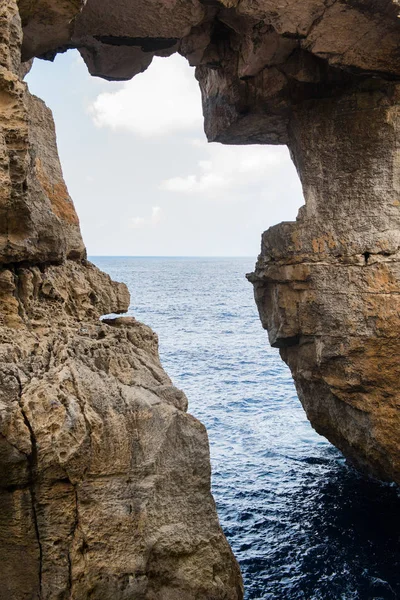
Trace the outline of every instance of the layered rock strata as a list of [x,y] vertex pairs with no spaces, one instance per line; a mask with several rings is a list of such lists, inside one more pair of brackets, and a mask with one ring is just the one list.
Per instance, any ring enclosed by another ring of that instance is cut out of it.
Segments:
[[[206,429],[187,412],[187,398],[172,383],[159,363],[157,335],[133,318],[122,317],[100,320],[101,315],[127,312],[130,298],[125,285],[116,283],[87,261],[77,217],[62,176],[51,113],[40,100],[30,95],[21,78],[30,64],[21,65],[20,52],[22,37],[20,17],[14,0],[7,0],[0,8],[0,430],[0,598],[6,600],[182,600],[241,600],[243,593],[239,567],[221,530],[210,490],[210,460]],[[70,30],[69,21],[80,5],[76,2],[34,4],[21,2],[21,10],[34,11],[27,27],[33,40],[39,37],[66,35]]]
[[394,83],[383,85],[377,80],[347,91],[339,98],[307,102],[296,107],[291,120],[290,147],[302,180],[306,202],[295,223],[281,223],[263,234],[261,253],[255,271],[251,276],[262,322],[273,346],[280,348],[281,355],[291,368],[299,396],[313,426],[339,448],[359,468],[380,478],[400,482],[400,398],[397,385],[400,375],[398,346],[400,305],[400,211],[399,112],[400,86]]

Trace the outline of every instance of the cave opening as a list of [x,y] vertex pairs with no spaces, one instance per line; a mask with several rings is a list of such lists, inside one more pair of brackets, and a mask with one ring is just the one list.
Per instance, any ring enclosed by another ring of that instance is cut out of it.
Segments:
[[[106,82],[89,76],[76,51],[57,56],[54,64],[36,60],[27,80],[30,88],[52,108],[57,126],[58,145],[66,181],[78,212],[90,260],[118,281],[126,281],[133,299],[128,314],[151,326],[158,333],[163,366],[175,384],[188,395],[190,412],[206,425],[210,440],[213,475],[212,488],[221,524],[241,566],[248,600],[268,594],[310,594],[315,588],[315,579],[323,580],[328,560],[332,565],[332,589],[342,590],[363,584],[353,559],[355,548],[363,545],[363,525],[358,516],[358,505],[352,502],[343,513],[340,502],[341,489],[359,500],[365,491],[364,483],[342,461],[339,453],[313,431],[299,403],[290,373],[275,348],[270,348],[258,316],[251,287],[243,276],[253,268],[261,230],[281,221],[293,221],[303,200],[299,180],[286,147],[206,145],[202,129],[200,95],[192,73],[183,58],[155,59],[150,69],[127,84]],[[367,513],[382,494],[390,516],[397,505],[390,492],[377,485],[364,502]],[[341,544],[341,519],[348,519],[358,536],[344,550]],[[308,556],[309,548],[319,547],[322,535],[328,542],[320,554]],[[352,573],[345,583],[341,577],[344,567]],[[367,553],[359,558],[361,563],[371,560]],[[192,107],[185,105],[184,99],[190,98]],[[377,535],[374,544],[384,543]],[[327,519],[334,524],[327,529]]]

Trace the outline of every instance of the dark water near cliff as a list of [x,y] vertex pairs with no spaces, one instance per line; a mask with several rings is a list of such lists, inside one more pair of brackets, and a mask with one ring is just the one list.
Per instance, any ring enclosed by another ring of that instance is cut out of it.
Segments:
[[277,351],[269,347],[266,334],[261,328],[250,285],[243,276],[254,268],[252,259],[97,258],[93,261],[114,278],[127,283],[132,293],[131,313],[154,329],[160,336],[160,352],[163,365],[177,386],[185,391],[189,399],[191,412],[207,426],[210,439],[213,470],[213,490],[223,528],[240,562],[245,582],[247,599],[363,600],[400,598],[400,497],[396,488],[362,478],[347,466],[339,453],[311,429],[299,403],[287,368],[281,361]]

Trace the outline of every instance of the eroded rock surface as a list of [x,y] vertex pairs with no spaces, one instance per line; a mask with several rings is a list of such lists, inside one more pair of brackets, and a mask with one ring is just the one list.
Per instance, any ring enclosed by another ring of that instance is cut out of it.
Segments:
[[268,329],[270,340],[291,368],[300,398],[310,420],[316,429],[334,443],[357,467],[380,478],[400,482],[400,399],[397,385],[400,375],[399,353],[396,347],[399,333],[400,267],[399,258],[400,238],[399,85],[388,83],[384,94],[377,80],[372,86],[350,90],[338,99],[304,103],[297,107],[292,119],[291,148],[302,179],[306,202],[295,223],[282,223],[265,232],[255,274],[251,276],[263,325]]
[[[111,15],[105,0],[88,0],[83,8],[80,3],[46,0],[55,12],[57,6],[64,6],[64,27],[58,19],[48,40],[48,28],[39,24],[22,1],[20,5],[24,28],[23,54],[24,60],[43,54],[51,59],[58,50],[74,47],[79,49],[91,73],[109,79],[128,79],[148,67],[155,55],[166,56],[178,50],[195,66],[202,91],[206,133],[210,140],[226,143],[287,143],[292,107],[305,99],[319,98],[338,93],[359,78],[385,77],[389,79],[398,77],[400,72],[399,40],[400,32],[398,0],[232,0],[159,0],[141,1],[114,0]],[[38,51],[38,45],[45,40],[47,53]],[[64,32],[67,22],[71,36],[66,42]],[[58,27],[60,31],[58,41],[53,40]],[[76,7],[73,17],[70,8],[73,3]]]
[[130,297],[124,285],[114,283],[91,264],[68,261],[61,266],[3,269],[0,273],[0,308],[3,319],[0,349],[0,524],[0,597],[12,600],[73,598],[77,600],[96,599],[238,599],[242,597],[240,573],[218,523],[214,502],[210,493],[210,463],[206,428],[186,412],[186,396],[174,387],[159,363],[157,338],[151,330],[130,317],[98,321],[99,313],[126,312]]
[[0,12],[0,220],[0,258],[2,263],[58,261],[67,258],[84,258],[85,250],[81,237],[77,215],[63,179],[62,172],[57,153],[54,124],[50,111],[42,101],[30,95],[20,77],[21,71],[20,46],[22,39],[19,14],[16,4],[10,1],[1,3]]
[[[127,312],[130,300],[126,285],[115,283],[86,260],[77,217],[64,181],[57,153],[54,124],[49,110],[40,99],[31,96],[21,78],[30,64],[21,65],[20,48],[22,38],[20,17],[14,0],[6,0],[0,10],[0,598],[6,600],[242,600],[243,594],[240,570],[221,529],[210,489],[210,463],[208,439],[204,426],[188,413],[186,395],[175,387],[160,365],[157,335],[133,318],[122,317],[100,320],[101,315]],[[52,50],[54,39],[68,41],[74,17],[84,3],[72,2],[20,3],[27,34],[39,53]]]

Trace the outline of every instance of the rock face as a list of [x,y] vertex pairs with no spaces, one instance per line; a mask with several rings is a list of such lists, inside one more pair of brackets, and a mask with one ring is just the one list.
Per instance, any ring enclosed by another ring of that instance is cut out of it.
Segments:
[[[40,100],[30,95],[20,76],[30,67],[20,61],[21,21],[15,1],[7,0],[0,8],[0,446],[0,598],[6,600],[242,600],[243,592],[239,567],[221,530],[210,490],[210,460],[206,429],[187,412],[187,398],[174,387],[159,363],[157,335],[131,317],[100,320],[100,315],[127,312],[130,298],[125,285],[115,283],[86,260],[78,219],[64,182],[56,148],[55,131],[51,113]],[[52,39],[68,39],[71,19],[81,6],[76,2],[42,3],[33,11],[33,4],[21,2],[20,8],[36,53],[52,48]]]
[[50,59],[69,48],[78,48],[93,75],[122,81],[147,68],[155,55],[167,56],[178,50],[195,67],[202,93],[207,138],[226,143],[288,143],[303,184],[305,203],[296,222],[277,225],[264,234],[256,271],[251,276],[262,322],[292,371],[301,400],[314,427],[339,447],[363,471],[400,483],[399,356],[400,197],[399,110],[400,103],[399,4],[397,0],[114,0],[111,11],[104,0],[42,0],[36,2],[4,0],[0,9],[0,355],[0,470],[2,474],[0,496],[0,599],[241,600],[241,575],[219,526],[210,490],[210,469],[205,429],[186,412],[186,400],[161,369],[154,333],[132,319],[98,321],[100,314],[125,312],[129,299],[125,287],[114,283],[87,262],[76,215],[64,183],[56,151],[54,128],[50,113],[39,100],[30,96],[21,78],[34,56]]
[[126,311],[130,299],[124,284],[116,284],[90,264],[67,261],[61,266],[3,269],[0,273],[0,308],[4,317],[0,349],[0,507],[0,597],[9,600],[73,598],[77,600],[96,599],[238,599],[242,597],[240,573],[219,525],[210,491],[210,467],[208,441],[204,427],[187,412],[187,397],[173,386],[159,363],[156,334],[130,317],[98,321],[98,313]]
[[399,331],[400,266],[399,261],[400,236],[399,85],[387,84],[383,94],[380,81],[375,81],[374,85],[350,89],[339,98],[308,102],[297,107],[291,120],[290,146],[302,179],[306,202],[295,223],[282,223],[264,233],[261,252],[255,272],[251,277],[262,322],[268,330],[271,344],[280,348],[281,355],[291,368],[299,396],[310,420],[318,432],[326,436],[359,468],[380,478],[400,482],[400,415],[397,382],[400,375],[397,342]]
[[57,261],[67,258],[84,258],[85,250],[80,234],[78,218],[64,182],[57,155],[54,126],[51,114],[42,101],[30,95],[20,79],[20,47],[22,39],[18,10],[15,2],[3,2],[0,8],[0,206],[0,263],[38,262]]

